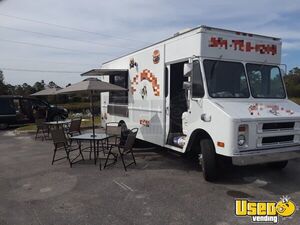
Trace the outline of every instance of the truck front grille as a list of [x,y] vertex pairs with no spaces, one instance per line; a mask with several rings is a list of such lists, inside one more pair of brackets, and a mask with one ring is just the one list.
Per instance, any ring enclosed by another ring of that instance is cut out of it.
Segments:
[[256,128],[257,128],[256,147],[261,148],[263,148],[268,147],[266,148],[289,146],[297,144],[300,144],[300,122],[299,120],[295,120],[293,121],[289,120],[287,121],[262,121],[257,123]]
[[262,138],[262,145],[280,144],[285,143],[292,143],[294,139],[294,135],[287,135],[283,136],[279,136],[265,137]]
[[262,129],[265,133],[265,131],[280,130],[293,130],[295,125],[295,122],[278,122],[274,123],[264,123],[262,127]]

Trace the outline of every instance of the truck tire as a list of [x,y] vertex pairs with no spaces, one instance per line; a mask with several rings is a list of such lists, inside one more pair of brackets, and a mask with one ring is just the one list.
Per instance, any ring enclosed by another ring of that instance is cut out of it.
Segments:
[[288,160],[283,160],[285,161],[272,162],[268,163],[269,167],[273,169],[280,170],[284,169],[287,165],[288,164]]
[[9,125],[6,123],[0,123],[0,130],[4,130],[7,129]]
[[214,145],[211,139],[202,139],[200,142],[202,157],[200,161],[202,169],[204,179],[207,181],[212,181],[216,180],[217,176],[217,159],[215,151]]

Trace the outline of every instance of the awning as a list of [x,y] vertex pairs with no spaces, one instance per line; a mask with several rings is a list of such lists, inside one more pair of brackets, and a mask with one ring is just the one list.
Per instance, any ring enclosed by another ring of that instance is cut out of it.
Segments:
[[125,75],[129,72],[128,71],[127,69],[93,69],[91,70],[81,74],[81,76],[99,76],[108,75],[106,76],[115,75]]

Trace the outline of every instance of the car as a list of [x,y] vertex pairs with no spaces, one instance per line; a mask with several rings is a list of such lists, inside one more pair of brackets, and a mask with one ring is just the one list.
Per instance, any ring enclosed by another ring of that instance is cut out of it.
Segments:
[[67,109],[60,107],[51,105],[46,101],[31,97],[14,96],[10,95],[0,96],[0,130],[8,128],[11,125],[18,125],[31,123],[35,122],[37,112],[42,109],[46,112],[45,115],[47,121],[62,120],[68,118],[68,113]]

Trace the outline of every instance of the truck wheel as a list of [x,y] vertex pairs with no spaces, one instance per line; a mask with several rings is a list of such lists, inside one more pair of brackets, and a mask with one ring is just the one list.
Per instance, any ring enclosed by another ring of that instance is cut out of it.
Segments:
[[0,123],[0,130],[2,130],[7,129],[9,125],[6,123]]
[[202,156],[200,160],[201,165],[204,178],[207,181],[212,181],[216,180],[217,176],[217,162],[215,150],[214,145],[211,139],[203,139],[200,141],[201,153],[202,151]]
[[285,168],[287,166],[288,162],[288,160],[283,160],[285,161],[272,162],[268,164],[269,166],[270,167],[274,169],[280,170]]

